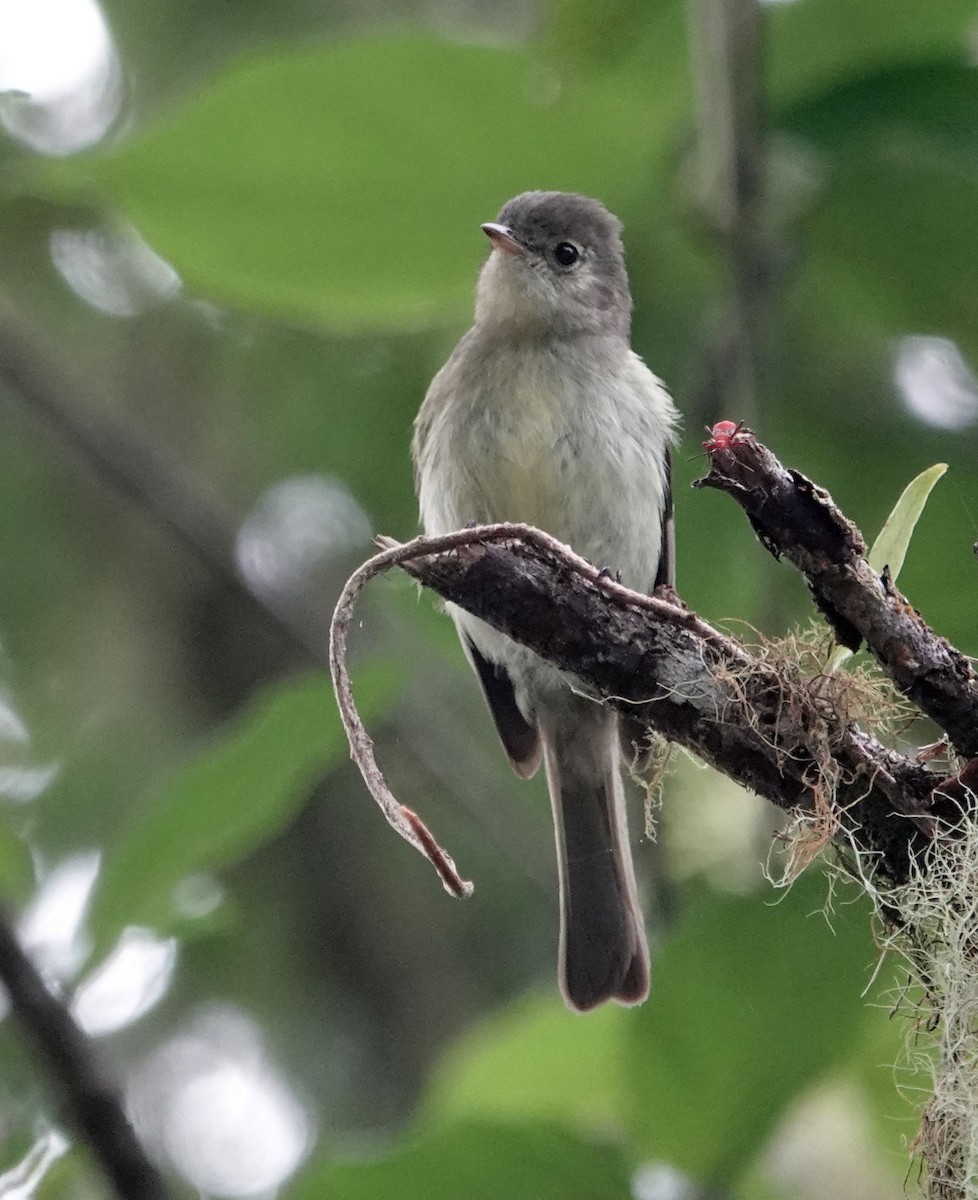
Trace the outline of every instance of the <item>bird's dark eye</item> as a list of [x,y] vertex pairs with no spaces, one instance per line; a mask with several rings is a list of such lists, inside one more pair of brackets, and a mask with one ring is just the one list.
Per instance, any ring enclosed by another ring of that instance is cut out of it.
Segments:
[[580,256],[580,252],[576,246],[569,242],[561,242],[554,247],[553,254],[554,259],[560,266],[569,267],[578,261]]

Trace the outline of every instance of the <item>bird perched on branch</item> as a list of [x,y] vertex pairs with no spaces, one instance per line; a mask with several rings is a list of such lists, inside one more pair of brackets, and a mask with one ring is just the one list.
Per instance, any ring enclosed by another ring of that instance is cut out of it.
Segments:
[[[481,226],[493,246],[477,282],[474,323],[433,381],[416,420],[412,456],[425,533],[441,535],[474,522],[526,522],[542,528],[640,592],[674,580],[669,451],[677,426],[677,413],[663,385],[630,348],[631,302],[619,221],[594,199],[560,192],[528,192],[508,201],[495,221]],[[462,644],[482,686],[504,748],[517,775],[528,779],[544,760],[552,806],[559,863],[561,918],[559,979],[567,1004],[582,1012],[610,999],[630,1006],[646,999],[649,986],[649,959],[631,856],[621,774],[617,713],[581,692],[566,675],[467,612],[449,604]]]

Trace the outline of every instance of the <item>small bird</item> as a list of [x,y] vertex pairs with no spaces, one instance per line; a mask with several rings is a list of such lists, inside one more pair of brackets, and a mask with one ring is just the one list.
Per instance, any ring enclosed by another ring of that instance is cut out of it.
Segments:
[[[474,323],[435,377],[417,416],[412,449],[423,528],[435,536],[472,524],[510,521],[531,523],[566,543],[595,564],[615,572],[626,586],[645,592],[674,579],[670,453],[679,417],[665,388],[630,347],[631,302],[619,221],[597,200],[570,193],[529,191],[505,203],[496,221],[481,226],[493,246],[478,278]],[[629,1006],[643,1002],[649,990],[649,958],[630,849],[620,763],[619,722],[615,711],[582,693],[578,684],[532,652],[455,606],[448,606],[466,654],[480,681],[502,744],[517,775],[529,779],[544,760],[557,842],[561,919],[558,982],[569,1007],[584,1012],[610,999]]]

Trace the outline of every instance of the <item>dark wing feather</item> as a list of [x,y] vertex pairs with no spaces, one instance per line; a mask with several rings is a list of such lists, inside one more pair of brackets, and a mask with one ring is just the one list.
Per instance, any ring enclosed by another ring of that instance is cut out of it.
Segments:
[[[654,588],[664,585],[675,587],[675,526],[670,453],[667,447],[665,451],[665,488],[660,553],[654,584]],[[630,717],[627,711],[620,713],[620,739],[623,754],[627,763],[640,772],[648,765],[647,760],[651,748],[647,726],[644,722]]]
[[541,749],[537,728],[528,722],[517,705],[513,685],[505,669],[485,658],[467,636],[462,635],[463,645],[479,679],[499,736],[516,774],[523,778],[531,778],[540,763]]
[[662,520],[662,534],[659,560],[654,587],[658,587],[662,585],[675,586],[675,520],[672,487],[671,456],[668,447],[664,454],[665,477],[665,490]]

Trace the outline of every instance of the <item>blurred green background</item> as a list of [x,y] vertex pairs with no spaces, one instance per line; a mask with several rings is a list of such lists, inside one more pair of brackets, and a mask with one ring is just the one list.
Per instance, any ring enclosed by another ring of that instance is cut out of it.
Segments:
[[[677,755],[651,842],[635,792],[633,831],[658,953],[652,999],[641,1009],[570,1017],[557,998],[555,873],[545,784],[511,779],[447,620],[405,580],[387,577],[366,595],[356,642],[356,690],[397,797],[422,812],[477,890],[469,902],[450,902],[427,865],[387,830],[350,763],[321,663],[334,597],[377,531],[405,539],[417,529],[408,452],[411,422],[431,377],[467,324],[484,241],[477,226],[525,188],[566,188],[599,195],[624,221],[635,304],[634,346],[673,389],[687,428],[676,462],[679,590],[709,620],[775,634],[811,617],[803,582],[767,556],[728,499],[693,491],[704,422],[745,417],[784,460],[822,483],[871,539],[907,480],[937,460],[951,464],[920,524],[900,583],[927,618],[967,653],[978,654],[978,382],[978,95],[974,68],[978,7],[970,0],[798,0],[761,6],[766,129],[749,288],[755,385],[745,392],[731,353],[730,242],[717,234],[697,188],[696,30],[704,8],[667,0],[450,3],[443,0],[178,0],[162,6],[88,0],[1,0],[0,26],[0,897],[120,1081],[137,1128],[182,1196],[310,1198],[895,1198],[903,1195],[922,1082],[901,1052],[909,1029],[889,1015],[901,969],[878,963],[867,910],[843,891],[830,921],[819,915],[829,887],[815,869],[785,898],[762,879],[775,817],[725,781]],[[0,1195],[91,1199],[107,1194],[83,1147],[59,1123],[59,1102],[7,1019],[0,1023]]]

